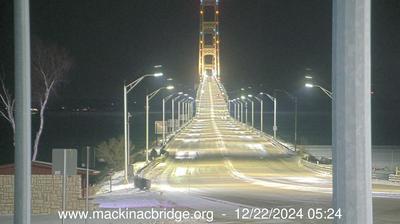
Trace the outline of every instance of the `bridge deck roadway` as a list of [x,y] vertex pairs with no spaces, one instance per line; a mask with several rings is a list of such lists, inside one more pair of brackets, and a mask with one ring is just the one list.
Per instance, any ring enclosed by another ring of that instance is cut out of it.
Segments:
[[[288,208],[331,208],[331,177],[320,175],[300,165],[298,157],[292,153],[281,147],[269,138],[262,137],[229,117],[227,109],[227,104],[216,80],[210,77],[206,77],[200,87],[197,106],[197,114],[193,121],[170,142],[167,148],[171,158],[146,172],[146,176],[152,179],[154,188],[178,198],[186,205],[196,207],[195,198],[200,198],[229,204],[233,206],[245,206],[263,208],[283,207]],[[374,211],[375,215],[375,223],[396,223],[400,218],[400,202],[399,198],[400,188],[395,186],[375,185]],[[215,211],[234,223],[248,223],[248,220],[237,221],[233,210]],[[175,157],[191,155],[196,155],[198,152],[198,159],[175,159]],[[297,220],[292,223],[315,223],[308,220]],[[316,221],[316,223],[331,223],[328,221]],[[185,198],[193,202],[185,204]],[[269,223],[264,220],[262,223]]]

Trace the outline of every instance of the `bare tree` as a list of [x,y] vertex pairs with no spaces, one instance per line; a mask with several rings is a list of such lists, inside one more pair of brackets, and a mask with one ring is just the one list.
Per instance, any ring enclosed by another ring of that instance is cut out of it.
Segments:
[[14,134],[15,132],[15,127],[14,112],[15,100],[13,96],[6,87],[5,82],[5,76],[4,71],[0,76],[0,86],[1,84],[0,93],[0,99],[2,106],[1,108],[0,106],[0,115],[8,121],[13,131]]
[[33,155],[32,159],[36,161],[40,139],[44,126],[44,115],[50,95],[55,90],[57,83],[61,81],[66,74],[71,69],[72,62],[66,50],[56,45],[45,45],[39,41],[33,45],[32,52],[32,79],[33,99],[39,108],[39,113],[40,117],[39,126],[35,138],[33,148]]

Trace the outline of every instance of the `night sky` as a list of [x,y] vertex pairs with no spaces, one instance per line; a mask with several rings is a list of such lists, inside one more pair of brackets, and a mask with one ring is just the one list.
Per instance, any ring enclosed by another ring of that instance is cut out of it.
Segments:
[[[32,36],[50,43],[55,43],[67,49],[74,60],[74,66],[59,89],[56,97],[51,100],[51,105],[78,104],[85,102],[103,102],[120,104],[122,99],[122,84],[124,80],[131,81],[141,75],[152,71],[152,65],[163,64],[164,73],[175,80],[175,85],[185,90],[193,89],[197,76],[199,17],[198,19],[199,1],[195,0],[66,0],[62,1],[42,0],[31,2],[31,28]],[[327,111],[331,110],[329,98],[316,89],[305,89],[303,79],[306,68],[311,68],[316,81],[326,88],[331,90],[331,38],[332,2],[327,0],[222,0],[221,5],[221,78],[229,92],[249,85],[255,90],[271,91],[275,88],[284,89],[299,96],[301,104],[299,109],[305,111],[322,110]],[[372,0],[372,66],[373,112],[380,111],[379,125],[391,124],[392,130],[378,130],[383,131],[399,132],[400,117],[395,121],[387,119],[385,113],[395,114],[400,113],[400,95],[397,90],[400,83],[400,0]],[[8,74],[12,74],[13,64],[13,50],[12,1],[2,0],[0,4],[0,62]],[[162,85],[162,80],[148,80],[134,94],[139,103],[143,102],[144,92]]]

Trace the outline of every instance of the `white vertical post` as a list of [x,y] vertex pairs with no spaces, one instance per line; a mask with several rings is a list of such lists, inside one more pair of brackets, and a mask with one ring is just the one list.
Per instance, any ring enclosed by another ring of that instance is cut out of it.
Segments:
[[341,209],[343,217],[335,220],[336,223],[367,224],[373,224],[372,197],[371,168],[371,45],[371,0],[333,0],[333,22],[332,41],[333,45],[332,66],[333,100],[333,122],[332,138],[333,148],[333,205],[335,209]]
[[187,110],[187,103],[185,100],[183,103],[184,108],[183,113],[184,117],[183,115],[184,119],[184,125],[187,121],[187,113],[188,115]]
[[252,126],[254,129],[254,101],[251,101],[252,113]]
[[180,101],[177,102],[178,108],[178,112],[177,110],[178,114],[178,130],[180,128],[181,118],[181,106]]
[[263,100],[261,100],[260,103],[260,109],[261,107],[260,111],[261,115],[260,113],[260,131],[263,132],[263,125],[264,127],[263,119],[264,115],[263,110]]
[[166,141],[166,137],[165,133],[166,131],[165,124],[165,98],[163,98],[162,103],[162,119],[163,131],[162,135],[163,133],[163,144],[164,146]]
[[145,150],[146,156],[146,163],[150,162],[149,161],[148,155],[149,145],[149,97],[150,96],[146,95],[146,104],[145,108],[146,112],[146,152]]
[[241,109],[241,121],[243,124],[244,120],[244,106],[242,102],[240,103]]
[[14,64],[15,70],[15,122],[16,126],[15,131],[15,174],[14,197],[14,223],[19,224],[31,224],[31,81],[30,42],[30,31],[29,0],[14,0],[14,35],[15,43],[14,54],[15,60]]
[[175,106],[174,108],[175,103],[175,99],[172,99],[171,102],[171,110],[172,116],[171,114],[172,121],[172,125],[171,123],[172,127],[172,133],[176,132],[175,131],[175,116],[174,112]]
[[[66,171],[67,167],[66,165],[67,161],[66,156],[67,158],[67,151],[65,148],[63,151],[63,184],[62,188],[63,192],[62,203],[62,210],[65,211],[66,211],[66,199],[67,201],[66,192],[66,188],[67,182]],[[64,218],[62,218],[62,224],[64,223]]]
[[277,102],[276,97],[273,98],[274,106],[274,122],[273,129],[274,139],[276,139],[276,138],[277,128],[278,130],[277,126],[276,121],[277,123]]
[[235,101],[233,104],[234,110],[233,115],[235,116],[233,116],[236,120],[237,116],[237,107]]
[[239,101],[236,105],[237,109],[237,113],[236,120],[239,121],[240,121],[239,117],[240,119],[240,105]]
[[247,126],[248,123],[248,104],[246,100],[245,105],[245,122]]
[[[86,190],[85,194],[86,192],[85,203],[85,208],[87,212],[89,209],[88,203],[89,193],[89,170],[90,154],[90,148],[88,145],[86,148]],[[86,218],[85,221],[86,223]]]
[[128,160],[127,156],[128,154],[128,120],[127,101],[127,87],[124,82],[124,177],[125,183],[128,183]]

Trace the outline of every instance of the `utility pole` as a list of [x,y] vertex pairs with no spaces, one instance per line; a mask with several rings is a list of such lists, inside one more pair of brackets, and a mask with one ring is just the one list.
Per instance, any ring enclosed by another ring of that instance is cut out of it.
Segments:
[[263,115],[264,117],[263,112],[263,100],[260,98],[256,96],[254,96],[256,100],[260,102],[260,130],[262,134],[263,130]]
[[166,141],[166,134],[165,119],[165,103],[166,99],[164,97],[162,100],[162,118],[163,134],[162,132],[163,138],[163,145],[165,145]]
[[[85,194],[86,192],[85,203],[85,208],[87,212],[89,209],[89,205],[88,201],[89,195],[89,166],[90,158],[89,160],[90,154],[90,148],[88,145],[86,148],[86,190]],[[85,224],[87,220],[88,219],[85,219]]]
[[171,121],[172,125],[171,123],[172,133],[176,132],[175,131],[175,120],[174,109],[175,105],[174,107],[175,102],[175,98],[174,97],[171,101],[171,117],[172,123]]
[[241,107],[241,121],[243,124],[244,120],[243,111],[244,107],[243,109],[244,106],[242,102],[240,103]]
[[237,103],[233,102],[233,116],[236,120],[236,104]]
[[146,157],[146,163],[150,162],[149,161],[148,155],[149,145],[149,95],[146,95],[146,103],[145,107],[146,113],[146,151],[145,149]]
[[31,72],[30,49],[30,29],[29,0],[14,0],[14,47],[15,87],[15,122],[16,126],[15,131],[15,170],[14,193],[14,224],[31,224]]
[[335,224],[373,224],[371,168],[371,0],[333,0],[333,18],[332,43],[333,47],[332,64],[333,102],[332,108],[333,118],[332,142],[333,146],[333,208],[342,210],[342,219],[335,218]]
[[254,102],[252,99],[251,103],[252,113],[252,126],[254,129]]
[[180,101],[178,101],[177,104],[178,105],[177,108],[178,112],[177,110],[178,115],[177,116],[178,122],[177,127],[178,125],[178,129],[179,131],[181,120],[181,108]]
[[277,101],[275,95],[273,99],[274,107],[274,122],[273,129],[274,139],[276,139],[277,133],[277,128],[278,130],[277,123]]

